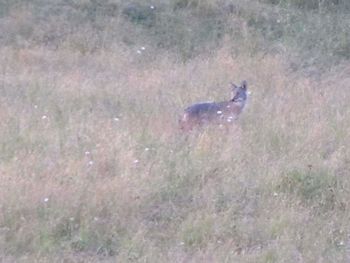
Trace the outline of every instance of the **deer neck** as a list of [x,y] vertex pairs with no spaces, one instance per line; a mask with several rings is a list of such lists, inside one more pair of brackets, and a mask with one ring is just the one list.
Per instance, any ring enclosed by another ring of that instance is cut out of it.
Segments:
[[231,101],[231,103],[230,103],[233,107],[237,107],[241,110],[243,109],[245,105],[245,101],[243,100],[238,100],[236,101]]

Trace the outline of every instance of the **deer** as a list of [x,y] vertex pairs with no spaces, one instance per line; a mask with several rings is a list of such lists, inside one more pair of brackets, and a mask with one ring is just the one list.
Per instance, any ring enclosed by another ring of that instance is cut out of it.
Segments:
[[240,86],[235,85],[234,83],[230,83],[232,91],[231,99],[227,101],[215,102],[208,102],[196,103],[190,106],[185,109],[183,114],[179,121],[180,126],[181,130],[185,131],[189,131],[196,127],[200,127],[205,125],[212,124],[225,125],[233,123],[236,121],[243,110],[248,96],[247,87],[248,89],[247,81],[243,80]]

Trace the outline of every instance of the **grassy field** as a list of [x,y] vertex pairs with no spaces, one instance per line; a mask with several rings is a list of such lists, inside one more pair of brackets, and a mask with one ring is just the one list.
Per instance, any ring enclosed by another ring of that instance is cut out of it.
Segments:
[[[350,262],[350,25],[350,3],[345,0],[320,1],[292,0],[276,1],[241,0],[108,1],[86,0],[0,0],[0,213],[0,262],[230,262]],[[238,83],[246,79],[252,94],[241,117],[229,131],[214,126],[184,134],[178,128],[178,119],[185,107],[197,101],[229,99],[229,81]]]

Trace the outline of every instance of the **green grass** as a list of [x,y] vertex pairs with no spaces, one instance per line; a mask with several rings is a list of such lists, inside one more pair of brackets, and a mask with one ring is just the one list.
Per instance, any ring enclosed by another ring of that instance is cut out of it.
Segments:
[[[17,1],[0,2],[0,28],[3,33],[0,39],[0,175],[0,261],[7,262],[243,262],[347,262],[349,258],[349,147],[350,118],[349,95],[349,7],[347,1],[333,1],[328,5],[321,1],[151,1],[65,1]],[[244,111],[234,126],[227,130],[212,126],[186,133],[179,131],[178,120],[185,106],[200,101],[229,99],[229,81],[239,82],[247,79],[252,94]]]

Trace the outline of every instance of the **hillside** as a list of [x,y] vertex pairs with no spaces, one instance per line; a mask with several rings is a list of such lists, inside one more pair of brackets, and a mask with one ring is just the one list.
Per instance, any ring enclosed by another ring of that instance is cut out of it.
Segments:
[[[350,2],[346,0],[317,1],[297,0],[155,0],[151,1],[93,0],[1,0],[0,5],[0,174],[0,262],[330,262],[350,262],[350,136]],[[247,106],[237,122],[228,130],[213,126],[184,133],[179,130],[178,119],[185,107],[195,102],[211,100],[221,101],[230,98],[230,81],[238,83],[246,79],[251,93]]]

